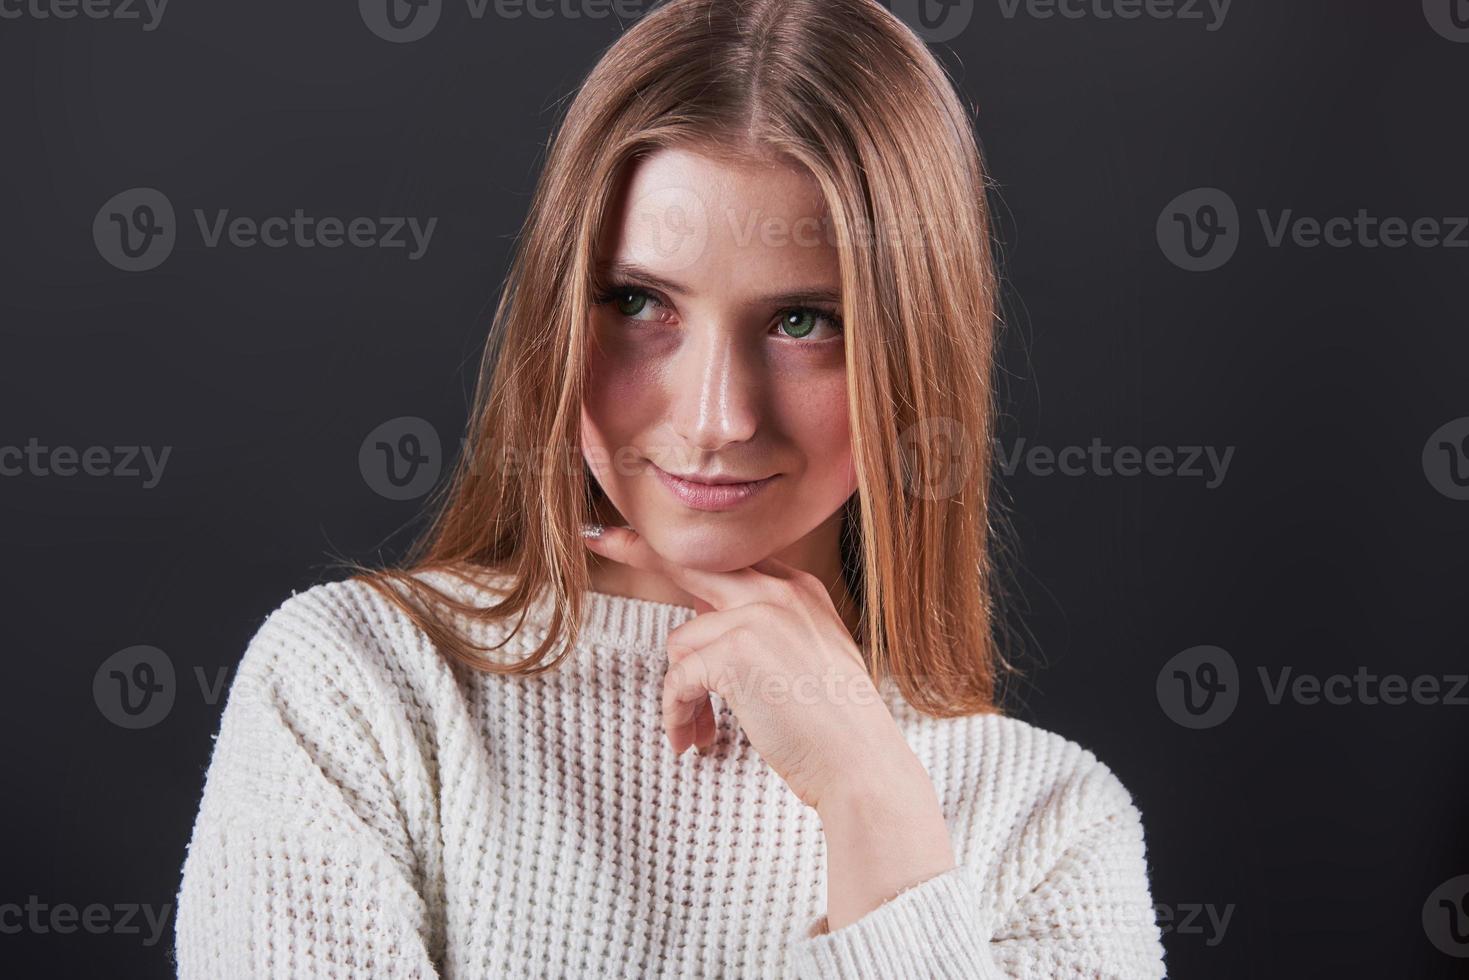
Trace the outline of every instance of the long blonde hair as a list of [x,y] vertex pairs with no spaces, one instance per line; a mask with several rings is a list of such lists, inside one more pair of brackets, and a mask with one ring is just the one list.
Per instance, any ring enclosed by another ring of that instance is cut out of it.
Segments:
[[[601,491],[580,458],[580,408],[598,231],[624,166],[661,147],[684,146],[742,159],[783,160],[810,172],[823,192],[840,261],[852,447],[859,488],[845,506],[842,561],[862,618],[858,636],[874,680],[891,676],[910,705],[937,718],[999,710],[998,674],[1009,667],[1000,652],[990,486],[997,281],[982,161],[970,120],[943,68],[913,31],[874,0],[672,0],[648,13],[607,50],[571,102],[546,159],[486,344],[464,453],[431,503],[432,520],[397,567],[353,569],[408,614],[452,661],[477,670],[531,675],[557,666],[577,639],[590,578],[579,530]],[[527,657],[512,663],[491,662],[439,613],[446,608],[484,623],[521,615],[545,589],[556,599],[547,637]],[[493,570],[510,583],[499,602],[485,609],[460,601],[416,577],[432,569],[463,575],[466,568]]]

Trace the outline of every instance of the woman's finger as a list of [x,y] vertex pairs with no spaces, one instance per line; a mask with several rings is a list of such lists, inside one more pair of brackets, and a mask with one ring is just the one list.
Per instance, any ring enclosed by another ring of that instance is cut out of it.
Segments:
[[676,660],[675,648],[696,649],[710,644],[736,627],[758,626],[764,632],[768,632],[779,611],[765,602],[759,601],[722,610],[716,610],[700,614],[686,621],[668,632],[666,638],[671,663]]
[[[723,644],[717,642],[712,645],[690,651],[671,666],[664,679],[662,698],[662,711],[664,727],[674,753],[680,754],[696,741],[696,721],[703,705],[709,703],[709,694],[718,692],[725,679],[719,672],[728,670],[728,653]],[[712,721],[712,704],[709,710]]]
[[[736,628],[748,628],[757,623],[768,630],[773,610],[762,602],[701,613],[670,631],[667,638],[670,669],[699,649],[718,641]],[[688,738],[702,752],[713,744],[716,734],[716,722],[711,698],[707,692],[693,703],[691,709],[693,720],[687,724]],[[665,718],[665,727],[670,731],[670,744],[682,744],[683,735],[673,732],[682,720],[682,714],[671,719]]]
[[707,693],[696,709],[693,737],[693,743],[698,751],[705,751],[714,743],[717,732],[717,728],[713,705],[711,697]]
[[[692,708],[693,721],[687,724],[688,737],[701,752],[714,742],[716,724],[711,697],[707,693],[695,702]],[[669,651],[670,669],[680,661],[694,652],[694,647],[671,645]],[[665,717],[663,726],[669,737],[670,745],[675,742],[674,726]]]
[[751,601],[763,584],[774,577],[750,567],[727,572],[712,572],[688,568],[665,559],[636,530],[608,525],[599,538],[583,538],[589,548],[614,561],[657,573],[668,578],[680,588],[706,602],[714,609],[725,609]]

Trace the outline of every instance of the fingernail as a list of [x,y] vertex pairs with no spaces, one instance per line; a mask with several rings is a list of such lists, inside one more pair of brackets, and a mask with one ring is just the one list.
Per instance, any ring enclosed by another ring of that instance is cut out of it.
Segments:
[[600,538],[603,534],[606,526],[598,522],[591,522],[589,523],[583,523],[581,527],[581,535],[585,538]]
[[705,746],[696,744],[695,749],[698,755],[703,756],[709,755],[712,750],[712,746],[707,747]]

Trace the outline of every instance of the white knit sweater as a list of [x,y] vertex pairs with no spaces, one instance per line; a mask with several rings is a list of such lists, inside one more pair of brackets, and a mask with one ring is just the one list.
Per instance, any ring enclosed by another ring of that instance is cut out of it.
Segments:
[[[661,731],[660,700],[668,630],[695,615],[692,608],[591,592],[584,639],[557,670],[530,678],[453,669],[405,615],[360,582],[331,582],[293,596],[268,618],[250,643],[230,689],[182,876],[175,923],[178,972],[185,979],[317,977],[410,978],[647,977],[959,978],[1162,977],[1163,952],[1150,898],[1142,824],[1126,788],[1088,750],[1020,721],[992,715],[934,721],[915,712],[887,681],[882,694],[935,785],[960,866],[908,889],[843,929],[824,934],[825,844],[819,819],[754,752],[727,706],[716,698],[719,739],[713,754],[674,756]],[[518,660],[544,635],[544,598],[517,637],[491,657]],[[491,594],[438,573],[431,580],[488,605]],[[473,627],[476,642],[503,640],[509,625]]]

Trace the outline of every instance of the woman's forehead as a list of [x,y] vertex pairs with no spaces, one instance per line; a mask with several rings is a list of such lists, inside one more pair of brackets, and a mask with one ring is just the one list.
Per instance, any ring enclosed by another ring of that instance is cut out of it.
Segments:
[[603,224],[599,253],[602,264],[627,263],[669,280],[711,281],[720,277],[728,288],[786,289],[827,285],[839,277],[838,256],[825,202],[816,179],[795,164],[763,163],[717,157],[682,148],[667,148],[634,162]]

